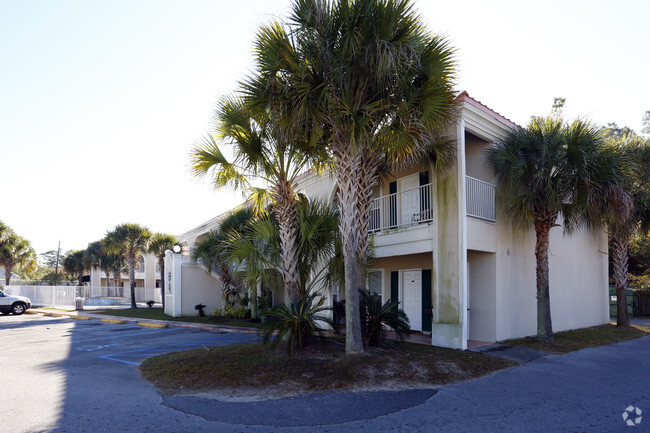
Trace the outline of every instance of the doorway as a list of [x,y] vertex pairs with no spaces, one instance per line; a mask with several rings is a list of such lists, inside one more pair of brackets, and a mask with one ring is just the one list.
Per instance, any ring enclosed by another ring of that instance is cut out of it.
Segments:
[[418,331],[422,331],[422,271],[419,269],[415,270],[404,270],[400,271],[401,276],[400,283],[400,291],[399,298],[402,308],[408,317],[410,322],[411,330]]

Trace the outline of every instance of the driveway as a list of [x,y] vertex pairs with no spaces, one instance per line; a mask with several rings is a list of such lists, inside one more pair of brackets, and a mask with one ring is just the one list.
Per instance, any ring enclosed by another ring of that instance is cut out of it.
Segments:
[[[254,432],[258,431],[369,432],[381,431],[404,432],[587,432],[650,431],[650,337],[561,356],[548,356],[491,376],[434,390],[364,393],[326,393],[275,400],[228,402],[202,397],[163,397],[138,375],[137,364],[151,354],[207,345],[244,343],[256,339],[254,335],[175,328],[161,329],[39,316],[2,316],[0,320],[0,349],[4,376],[2,432]],[[621,416],[629,405],[645,411],[641,420],[634,414],[627,419],[641,422],[629,428]]]

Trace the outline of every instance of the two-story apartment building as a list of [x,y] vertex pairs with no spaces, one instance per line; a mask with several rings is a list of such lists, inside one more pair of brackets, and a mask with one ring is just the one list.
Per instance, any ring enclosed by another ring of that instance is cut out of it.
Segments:
[[[398,299],[409,318],[412,330],[431,335],[432,345],[465,349],[474,342],[491,342],[531,335],[536,333],[535,231],[514,227],[500,215],[500,207],[495,180],[485,163],[484,151],[517,125],[463,92],[458,98],[460,106],[457,122],[449,134],[456,144],[457,158],[452,170],[438,171],[427,165],[417,166],[385,177],[376,185],[369,226],[373,235],[374,255],[368,285],[385,299]],[[555,331],[598,325],[608,322],[607,287],[607,238],[604,232],[579,232],[567,237],[560,226],[551,230],[550,249],[550,274],[552,318]],[[309,174],[300,179],[299,190],[307,195],[332,202],[336,196],[336,183],[333,176]],[[179,238],[188,248],[219,221],[217,217],[202,227],[188,231]],[[330,304],[343,293],[326,293]]]
[[[136,288],[136,300],[139,302],[145,302],[151,300],[161,303],[160,284],[160,270],[157,258],[152,254],[138,254],[136,258],[135,280]],[[90,286],[92,291],[91,296],[96,297],[130,297],[129,280],[128,272],[122,273],[119,285],[114,281],[114,276],[111,272],[110,278],[106,279],[106,274],[98,268],[92,268],[90,272]]]

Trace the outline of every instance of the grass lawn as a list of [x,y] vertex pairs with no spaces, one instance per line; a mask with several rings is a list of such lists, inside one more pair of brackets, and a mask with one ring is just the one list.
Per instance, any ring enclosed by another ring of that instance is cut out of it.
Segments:
[[162,308],[130,308],[126,309],[113,309],[86,311],[86,313],[108,315],[124,317],[173,321],[200,323],[219,325],[247,327],[260,328],[262,323],[243,320],[232,320],[223,318],[219,318],[211,316],[199,317],[198,315],[193,317],[173,317],[165,315]]
[[562,354],[587,348],[600,346],[642,337],[650,334],[650,328],[642,326],[633,325],[629,327],[618,327],[611,324],[559,333],[555,333],[555,342],[551,343],[538,341],[535,337],[504,341],[503,343],[509,345],[521,346],[531,349],[553,354]]
[[516,365],[514,362],[482,354],[465,351],[446,349],[409,343],[385,342],[383,348],[372,348],[359,355],[345,355],[343,341],[335,338],[327,338],[291,355],[282,350],[278,352],[260,343],[246,345],[213,347],[173,353],[148,358],[140,366],[141,374],[161,391],[167,394],[215,391],[224,393],[239,392],[266,396],[283,395],[306,391],[317,392],[332,390],[387,389],[430,387],[468,380]]

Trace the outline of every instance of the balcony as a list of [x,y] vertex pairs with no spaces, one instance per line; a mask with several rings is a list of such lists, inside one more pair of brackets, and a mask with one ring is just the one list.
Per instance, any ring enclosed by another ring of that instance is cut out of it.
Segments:
[[[371,233],[410,226],[433,221],[432,200],[432,187],[430,183],[416,188],[391,194],[377,198],[372,201],[369,213],[369,229]],[[495,185],[466,175],[466,212],[468,216],[491,222],[495,222]]]
[[431,208],[431,184],[427,184],[414,189],[404,191],[380,197],[373,200],[370,207],[369,232],[375,232],[387,230],[428,222],[433,220],[433,214]]
[[466,215],[487,221],[495,222],[495,185],[489,183],[466,175]]

